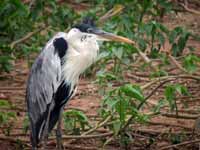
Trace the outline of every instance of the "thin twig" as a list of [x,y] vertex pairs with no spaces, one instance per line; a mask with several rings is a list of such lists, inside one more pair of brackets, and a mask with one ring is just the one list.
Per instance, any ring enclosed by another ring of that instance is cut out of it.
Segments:
[[199,15],[200,15],[200,12],[189,8],[184,4],[180,3],[179,2],[180,6],[181,6],[187,11],[194,14]]
[[158,122],[152,121],[148,121],[149,124],[153,125],[157,125],[170,126],[183,128],[188,130],[192,130],[194,128],[186,126],[178,124],[176,124],[169,122],[171,123],[167,122]]
[[19,139],[5,136],[0,136],[0,141],[8,141],[14,143],[18,143],[19,141],[23,142],[23,145],[30,147],[31,147],[29,143],[29,140],[25,139]]
[[200,117],[200,115],[182,115],[178,114],[180,115],[166,113],[161,113],[162,116],[173,118],[180,119],[192,119],[192,120],[196,119]]
[[[100,134],[88,135],[74,135],[62,136],[62,139],[67,139],[65,140],[70,139],[85,139],[96,138],[100,138],[107,137],[113,135],[113,132],[109,132],[107,133]],[[51,137],[48,139],[53,140],[55,139],[55,137]]]
[[165,76],[153,79],[152,81],[146,84],[141,87],[143,90],[156,83],[157,82],[163,81],[163,80],[175,78],[176,79],[182,78],[191,79],[198,81],[200,81],[200,77],[199,76],[191,75],[179,75],[175,76]]
[[176,79],[169,79],[167,80],[166,80],[161,83],[155,88],[154,88],[148,96],[146,96],[144,100],[139,104],[138,109],[138,110],[142,107],[145,102],[146,104],[146,102],[158,89],[168,82],[175,80]]
[[115,6],[105,14],[101,17],[99,18],[98,23],[98,24],[102,24],[107,20],[112,17],[120,13],[124,8],[124,6],[122,5],[117,5]]
[[44,26],[32,32],[30,32],[23,37],[17,40],[12,42],[10,45],[11,49],[12,49],[18,44],[24,42],[30,38],[34,35],[43,30],[43,29],[47,30],[49,27]]
[[[99,123],[93,128],[81,134],[81,136],[84,136],[89,134],[95,131],[99,128],[103,126],[111,119],[112,115],[109,116],[103,121]],[[75,141],[77,139],[73,139],[67,142],[69,144]]]
[[183,72],[186,73],[188,73],[178,62],[173,56],[169,55],[168,54],[168,58],[172,61],[169,62],[173,62],[171,63],[175,64],[175,66]]
[[161,149],[159,150],[163,150],[175,148],[182,146],[188,145],[191,144],[199,143],[200,141],[200,139],[195,139],[197,140],[187,141],[177,144],[171,145],[159,148]]
[[107,117],[103,122],[99,123],[93,128],[83,133],[82,136],[85,135],[89,134],[95,131],[97,131],[95,130],[103,126],[110,120],[112,116],[111,115]]
[[0,87],[0,90],[25,90],[25,87]]

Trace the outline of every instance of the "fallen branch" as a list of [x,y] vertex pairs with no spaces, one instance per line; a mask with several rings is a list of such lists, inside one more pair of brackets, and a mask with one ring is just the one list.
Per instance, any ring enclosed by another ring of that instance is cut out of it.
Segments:
[[186,73],[188,73],[178,62],[173,56],[169,55],[168,56],[169,60],[172,60],[169,62],[173,62],[171,63],[175,64],[175,66],[183,72]]
[[72,144],[67,144],[63,146],[66,148],[78,150],[99,150],[99,148],[95,147],[81,146],[76,145]]
[[184,4],[180,3],[179,2],[180,6],[181,6],[187,11],[194,14],[199,15],[200,15],[200,12],[189,8]]
[[173,118],[180,119],[189,119],[193,120],[199,118],[200,116],[200,115],[182,115],[178,114],[180,115],[166,113],[161,113],[162,116]]
[[[93,128],[81,134],[82,138],[83,137],[95,131],[99,128],[102,127],[111,119],[112,115],[109,116],[103,121],[99,123]],[[67,142],[69,144],[75,141],[77,139],[74,139]]]
[[32,147],[31,146],[29,143],[30,141],[26,139],[21,139],[10,137],[4,136],[0,136],[0,141],[8,141],[12,143],[18,144],[20,140],[23,144],[24,145],[28,147]]
[[25,87],[0,87],[0,90],[25,90]]
[[[141,49],[136,48],[136,50],[139,55],[143,60],[145,63],[149,64],[151,68],[155,71],[157,71],[158,70],[156,66],[152,64],[150,59],[145,55],[146,54],[141,51],[139,50]],[[132,45],[134,46],[135,45],[134,41]]]
[[167,79],[174,79],[172,78],[177,79],[181,78],[192,79],[198,81],[200,81],[200,77],[199,76],[191,75],[178,75],[176,76],[165,76],[153,79],[152,81],[146,84],[141,87],[143,90],[156,83]]
[[103,126],[110,120],[112,116],[111,115],[109,116],[102,122],[98,124],[93,128],[83,133],[82,136],[85,135],[89,134],[93,132],[97,129]]
[[[113,132],[109,132],[107,133],[100,134],[88,135],[82,135],[84,134],[80,135],[73,135],[69,136],[71,135],[67,136],[62,136],[62,139],[67,139],[65,140],[70,139],[85,139],[96,138],[100,138],[107,137],[113,135]],[[50,137],[49,140],[53,140],[56,138],[54,137]]]
[[[161,130],[147,129],[140,128],[138,129],[134,129],[135,132],[139,132],[143,134],[148,134],[156,136],[162,134],[170,134],[168,133],[176,135],[183,134],[183,132],[182,131],[176,132],[169,131],[169,129],[167,129],[167,130],[163,128],[165,130]],[[193,133],[191,132],[184,132],[185,135],[190,135]]]
[[192,127],[188,127],[183,125],[177,124],[166,122],[159,122],[151,121],[146,122],[152,125],[157,125],[170,126],[183,128],[189,130],[193,130],[193,128]]
[[124,6],[122,5],[117,5],[115,6],[105,14],[101,17],[99,18],[98,23],[98,24],[102,24],[107,20],[112,17],[120,13],[124,8]]
[[167,146],[159,148],[161,150],[163,150],[175,148],[182,146],[188,145],[191,144],[199,143],[200,141],[200,139],[195,139],[197,140],[188,141],[177,144]]
[[27,34],[23,37],[17,40],[12,42],[10,45],[11,49],[12,49],[18,44],[24,42],[30,38],[34,35],[43,30],[43,29],[47,30],[49,27],[44,26],[34,31]]

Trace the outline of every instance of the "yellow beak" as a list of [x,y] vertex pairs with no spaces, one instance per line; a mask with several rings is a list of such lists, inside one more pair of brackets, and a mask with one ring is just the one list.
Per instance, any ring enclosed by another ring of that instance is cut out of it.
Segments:
[[112,33],[106,32],[102,30],[100,30],[96,28],[89,28],[88,31],[88,33],[96,34],[101,40],[107,40],[111,41],[122,42],[130,44],[135,44],[135,42],[125,37],[116,35]]

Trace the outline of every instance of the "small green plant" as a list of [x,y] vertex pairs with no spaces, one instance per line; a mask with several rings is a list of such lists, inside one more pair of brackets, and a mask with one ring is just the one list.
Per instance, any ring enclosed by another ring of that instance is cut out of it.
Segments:
[[72,131],[73,134],[80,134],[81,129],[82,130],[85,130],[86,127],[90,127],[88,128],[92,127],[90,125],[87,117],[83,112],[75,110],[69,110],[71,111],[64,112],[63,116],[64,120],[64,126],[66,131]]
[[23,132],[26,134],[28,132],[30,125],[29,119],[27,115],[26,115],[23,121]]
[[169,104],[171,112],[172,111],[174,111],[175,110],[177,114],[178,110],[176,100],[176,98],[177,94],[181,95],[185,95],[190,96],[190,94],[185,86],[184,86],[180,84],[177,84],[173,85],[168,85],[165,89],[164,96],[165,94],[165,99]]
[[[16,113],[14,112],[4,111],[0,111],[0,127],[2,131],[5,135],[10,135],[10,133],[13,127],[13,122],[16,117]],[[3,100],[1,98],[0,103],[0,109],[11,109],[12,107],[10,103],[7,102],[9,101]]]
[[[100,110],[100,114],[104,119],[108,117],[109,116],[111,116],[111,122],[109,122],[109,124],[108,128],[113,131],[115,136],[118,136],[121,140],[122,144],[130,140],[124,140],[128,137],[127,136],[124,131],[125,129],[129,127],[129,123],[136,122],[144,123],[148,120],[148,116],[141,113],[138,106],[142,104],[145,101],[144,96],[139,86],[130,84],[126,84],[122,86],[117,88],[110,91],[105,95],[101,106],[102,106]],[[129,122],[127,121],[131,118],[133,118],[131,120],[133,121]]]
[[186,56],[183,61],[183,65],[186,70],[190,73],[195,73],[193,72],[197,71],[198,68],[200,64],[200,57],[199,57],[195,55],[191,54],[187,56]]

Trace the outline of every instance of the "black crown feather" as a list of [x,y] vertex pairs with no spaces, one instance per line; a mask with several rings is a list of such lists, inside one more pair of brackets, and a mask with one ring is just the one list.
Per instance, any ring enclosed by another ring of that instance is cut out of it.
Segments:
[[89,27],[90,28],[92,28],[96,27],[94,19],[90,17],[87,17],[83,19],[81,23],[82,24],[78,24],[72,27],[77,28],[82,32],[88,32]]

